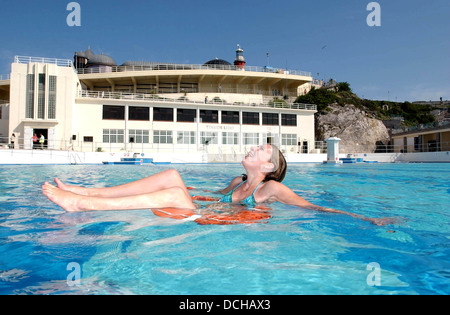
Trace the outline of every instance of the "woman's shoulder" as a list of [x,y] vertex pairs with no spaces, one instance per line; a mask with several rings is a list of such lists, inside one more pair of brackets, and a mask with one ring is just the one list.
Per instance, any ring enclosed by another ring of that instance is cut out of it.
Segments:
[[287,189],[287,187],[283,184],[279,182],[272,180],[268,180],[270,181],[265,182],[257,192],[257,197],[256,195],[254,196],[258,198],[258,202],[270,202],[268,203],[276,202],[277,200],[276,196],[285,189]]
[[240,184],[244,182],[244,180],[242,176],[238,176],[234,178],[230,181],[229,187],[233,189],[237,187]]
[[270,180],[264,183],[264,187],[267,189],[284,189],[288,187],[282,183],[278,182],[274,180]]
[[243,180],[242,176],[238,176],[234,178],[233,178],[229,184],[225,189],[218,191],[220,193],[225,195],[226,194],[234,189],[240,184],[244,181]]
[[269,202],[281,202],[283,203],[294,204],[300,200],[302,203],[304,200],[296,194],[296,193],[283,183],[271,180],[265,183],[260,192],[259,199],[261,200],[260,202],[268,201]]
[[289,188],[285,185],[279,182],[272,180],[268,180],[270,181],[265,182],[263,186],[261,187],[261,191],[265,196],[269,197],[277,194],[285,190],[289,190]]

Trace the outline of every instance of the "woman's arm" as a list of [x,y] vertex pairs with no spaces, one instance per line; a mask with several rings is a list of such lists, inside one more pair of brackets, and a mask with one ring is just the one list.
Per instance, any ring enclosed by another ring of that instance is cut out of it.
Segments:
[[360,215],[335,209],[318,206],[311,203],[299,196],[295,193],[289,188],[283,184],[276,182],[272,181],[266,184],[270,184],[268,188],[271,196],[268,199],[303,208],[318,211],[348,215],[353,217],[359,219],[370,222],[373,224],[383,226],[381,225],[391,224],[397,222],[397,219],[385,218],[368,218],[362,215]]
[[235,177],[226,188],[218,191],[217,193],[219,193],[225,195],[229,192],[233,190],[237,186],[241,183],[243,182],[242,177],[243,176],[237,176],[239,177]]
[[331,208],[327,208],[315,205],[307,201],[295,193],[289,188],[283,184],[275,182],[270,184],[274,186],[272,198],[279,202],[300,207],[306,209],[319,211],[336,213],[353,215],[344,211],[336,210]]

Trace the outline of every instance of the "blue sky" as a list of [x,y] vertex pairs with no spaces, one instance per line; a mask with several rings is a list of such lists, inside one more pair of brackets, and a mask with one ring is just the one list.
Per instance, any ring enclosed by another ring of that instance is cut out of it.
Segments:
[[2,32],[0,43],[0,74],[10,73],[10,63],[16,55],[72,59],[75,51],[86,50],[89,45],[95,53],[107,53],[119,64],[129,60],[201,64],[216,57],[233,62],[235,55],[236,46],[238,42],[244,50],[244,55],[249,66],[263,66],[267,64],[266,54],[270,52],[270,66],[307,71],[320,78],[349,82],[354,92],[363,98],[406,101],[450,99],[450,2],[446,0],[377,0],[381,7],[381,27],[369,27],[365,21],[370,12],[366,10],[369,0],[277,0],[244,0],[210,1],[191,0],[151,1],[83,0],[77,1],[81,7],[81,27],[69,27],[65,21],[70,12],[65,9],[70,1],[54,0],[31,1],[19,0],[12,1],[0,0],[0,28]]

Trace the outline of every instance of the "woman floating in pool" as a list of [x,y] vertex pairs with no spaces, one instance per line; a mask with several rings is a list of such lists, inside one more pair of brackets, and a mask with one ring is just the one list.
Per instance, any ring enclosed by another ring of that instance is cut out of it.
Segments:
[[[191,219],[200,224],[224,224],[249,223],[270,218],[266,207],[257,205],[262,203],[279,202],[300,207],[305,209],[349,215],[379,225],[391,224],[385,219],[373,219],[351,213],[315,205],[307,201],[296,194],[289,188],[281,183],[286,174],[287,166],[283,155],[276,146],[268,144],[257,147],[253,147],[242,163],[248,175],[234,178],[226,189],[219,191],[226,196],[220,199],[197,197],[191,197],[179,173],[173,169],[165,171],[137,181],[114,187],[104,188],[89,188],[67,185],[55,177],[56,187],[47,182],[42,186],[43,192],[50,200],[69,212],[104,210],[124,210],[153,209],[155,215],[177,219]],[[200,217],[193,212],[197,208],[193,200],[219,201],[224,203],[241,204],[258,209],[252,211],[246,210],[233,214],[206,214]]]

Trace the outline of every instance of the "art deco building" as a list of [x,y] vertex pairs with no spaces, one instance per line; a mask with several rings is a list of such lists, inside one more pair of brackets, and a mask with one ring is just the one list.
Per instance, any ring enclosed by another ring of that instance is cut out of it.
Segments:
[[18,137],[20,149],[31,149],[33,145],[33,134],[43,134],[46,139],[46,148],[54,150],[121,152],[167,152],[181,156],[185,153],[202,152],[226,156],[232,160],[253,146],[269,142],[279,145],[286,154],[302,154],[314,152],[314,105],[293,103],[304,84],[312,81],[311,73],[266,67],[247,66],[242,48],[238,46],[234,63],[217,58],[198,65],[165,63],[141,61],[127,61],[118,66],[111,56],[93,53],[91,49],[75,53],[74,61],[48,58],[16,57],[11,66],[10,75],[0,77],[0,142],[7,143],[12,132]]

